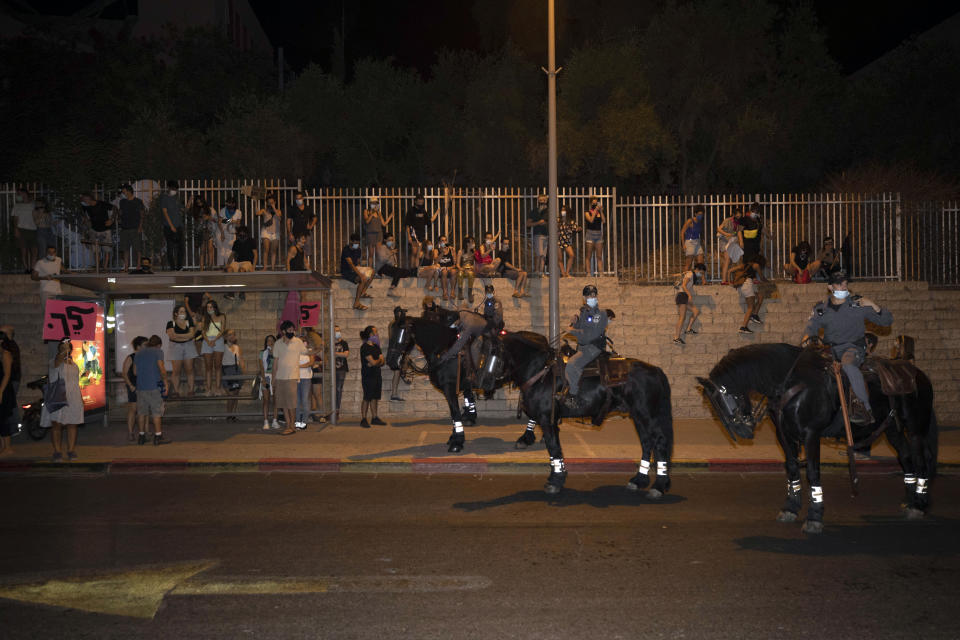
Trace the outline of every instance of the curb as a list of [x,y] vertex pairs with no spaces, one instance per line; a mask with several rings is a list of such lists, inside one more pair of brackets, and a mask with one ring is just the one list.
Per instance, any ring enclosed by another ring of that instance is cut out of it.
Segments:
[[[110,461],[62,462],[20,460],[0,462],[0,474],[88,474],[111,475],[162,473],[242,473],[261,472],[347,473],[466,474],[474,475],[493,474],[541,474],[548,471],[548,462],[499,462],[478,458],[416,458],[409,460],[365,460],[310,458],[265,458],[254,461],[192,461],[184,459],[118,459]],[[671,466],[672,472],[784,473],[782,460],[756,459],[676,460]],[[575,473],[634,473],[639,463],[631,459],[581,459],[566,459],[567,471]],[[899,464],[893,460],[872,460],[857,462],[857,472],[868,474],[900,473]],[[960,462],[940,462],[937,472],[952,473],[960,472]],[[821,462],[821,468],[827,471],[847,471],[847,462]]]

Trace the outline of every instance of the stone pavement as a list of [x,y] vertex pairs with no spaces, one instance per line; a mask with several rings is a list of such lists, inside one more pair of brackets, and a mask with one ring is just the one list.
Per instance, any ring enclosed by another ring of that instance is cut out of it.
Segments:
[[[102,473],[168,471],[304,471],[520,473],[548,473],[548,457],[542,441],[526,450],[515,450],[514,443],[525,427],[519,421],[494,419],[466,429],[467,444],[462,454],[449,454],[445,443],[451,429],[448,422],[392,418],[388,425],[362,429],[356,416],[345,416],[339,425],[311,423],[307,430],[285,437],[274,431],[263,431],[260,421],[227,422],[223,419],[172,419],[165,422],[164,433],[173,443],[159,446],[128,443],[125,425],[115,421],[105,428],[100,422],[81,428],[76,462],[52,463],[50,438],[32,442],[25,433],[13,438],[14,456],[0,459],[0,473],[33,470],[98,472]],[[703,419],[675,419],[672,468],[689,470],[782,471],[782,456],[770,422],[760,425],[754,440],[733,444],[718,421]],[[630,420],[613,416],[600,428],[570,419],[561,424],[561,440],[570,472],[634,472],[642,451]],[[940,426],[939,457],[941,471],[960,466],[960,427]],[[857,463],[861,472],[898,470],[892,450],[883,438],[873,448],[873,459]],[[835,441],[823,441],[822,460],[828,467],[846,467],[845,450]]]

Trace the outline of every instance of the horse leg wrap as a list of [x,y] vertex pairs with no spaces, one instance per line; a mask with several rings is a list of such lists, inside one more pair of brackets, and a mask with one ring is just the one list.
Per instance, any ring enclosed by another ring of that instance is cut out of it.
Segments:
[[657,476],[668,476],[667,467],[667,463],[664,461],[657,461]]
[[536,421],[531,419],[529,419],[526,428],[527,431],[534,431],[536,423]]
[[811,486],[811,502],[815,504],[823,504],[823,492],[821,486]]
[[793,496],[798,496],[801,491],[801,484],[800,480],[788,480],[787,487],[788,495]]
[[650,460],[642,459],[639,464],[638,469],[638,473],[644,475],[648,475],[650,470]]
[[563,458],[551,458],[550,463],[553,472],[558,473],[564,473],[566,470],[564,460]]
[[464,429],[461,421],[455,421],[453,426],[455,434],[456,433],[463,433]]
[[916,483],[916,492],[918,496],[926,495],[927,491],[927,487],[928,479],[924,478],[917,478]]
[[910,489],[915,490],[915,486],[917,483],[917,479],[915,475],[911,474],[906,474],[904,477],[904,482],[907,488]]

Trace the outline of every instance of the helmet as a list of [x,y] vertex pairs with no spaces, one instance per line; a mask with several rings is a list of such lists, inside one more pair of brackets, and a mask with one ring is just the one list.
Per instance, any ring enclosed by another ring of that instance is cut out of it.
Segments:
[[848,282],[848,276],[846,272],[842,270],[834,272],[831,276],[830,275],[829,284],[834,285],[838,285],[844,282]]
[[493,284],[487,284],[485,287],[485,293],[494,293],[495,289]]
[[583,297],[594,297],[598,295],[598,291],[596,286],[592,285],[588,285],[583,288],[582,293]]

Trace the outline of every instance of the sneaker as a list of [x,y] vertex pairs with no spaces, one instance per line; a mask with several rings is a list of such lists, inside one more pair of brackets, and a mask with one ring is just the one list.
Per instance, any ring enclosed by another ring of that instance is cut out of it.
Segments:
[[675,344],[680,345],[685,345],[685,343],[683,339],[679,338],[675,338],[672,342]]
[[698,331],[697,331],[692,328],[688,328],[685,332],[687,334],[691,334],[695,335],[698,334]]
[[62,453],[58,452],[56,452],[52,454],[52,461],[54,462],[58,462],[62,461],[63,455],[62,457]]
[[307,422],[295,422],[295,428],[299,430],[305,430],[307,426]]
[[376,416],[370,421],[370,424],[375,425],[386,425],[387,423],[379,418],[380,417]]
[[392,401],[396,401],[403,402],[405,401],[404,398],[397,396],[391,396],[390,399]]
[[146,434],[144,433],[139,433],[137,438],[137,442],[139,446],[145,444],[146,440]]
[[743,326],[739,328],[738,332],[741,334],[753,334],[753,331],[746,326]]
[[360,426],[363,428],[370,428],[370,424],[365,418],[361,420]]
[[74,451],[71,451],[67,452],[67,459],[71,461],[76,460],[78,456],[76,452]]
[[758,314],[751,314],[750,318],[750,322],[751,321],[758,324],[763,325],[763,321]]
[[172,441],[166,438],[162,435],[154,435],[153,440],[153,444],[156,446],[167,444],[170,444]]
[[270,426],[271,429],[280,430],[281,426],[278,421],[275,418]]
[[271,427],[269,422],[268,421],[264,421],[262,428],[265,432],[266,431],[270,430]]

